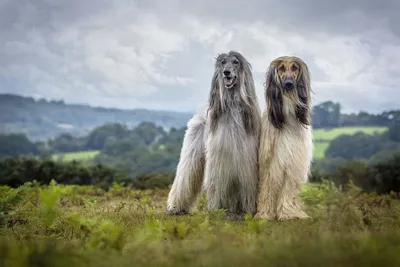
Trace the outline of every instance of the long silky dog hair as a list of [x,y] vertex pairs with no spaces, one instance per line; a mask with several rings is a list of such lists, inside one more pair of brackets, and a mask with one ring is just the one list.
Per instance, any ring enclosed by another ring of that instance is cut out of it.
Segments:
[[256,218],[285,220],[299,218],[308,218],[307,214],[303,211],[302,204],[298,197],[302,185],[308,181],[312,159],[313,149],[311,120],[310,81],[310,76],[308,68],[304,61],[297,57],[283,56],[272,61],[266,74],[265,91],[265,98],[267,107],[262,116],[262,121],[259,154],[259,167],[260,185],[258,198]]
[[209,96],[208,107],[197,113],[188,123],[174,181],[168,196],[167,213],[173,215],[189,213],[202,189],[207,193],[208,210],[225,209],[231,214],[241,216],[245,213],[256,213],[256,205],[258,178],[258,151],[261,122],[261,115],[250,64],[243,55],[235,51],[231,51],[217,56],[215,63]]

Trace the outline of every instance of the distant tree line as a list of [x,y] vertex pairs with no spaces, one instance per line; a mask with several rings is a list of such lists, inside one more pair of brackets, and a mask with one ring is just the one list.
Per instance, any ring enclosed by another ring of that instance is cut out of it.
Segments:
[[177,129],[173,128],[167,132],[151,123],[144,123],[128,132],[118,138],[112,136],[106,139],[103,147],[100,151],[100,154],[95,157],[93,161],[97,163],[105,164],[112,167],[126,170],[130,175],[135,176],[142,173],[159,172],[174,172],[176,168],[185,131],[185,128]]
[[[9,155],[24,155],[28,154],[37,155],[41,155],[47,153],[59,153],[89,150],[107,150],[106,154],[111,155],[116,152],[114,145],[115,141],[124,141],[117,144],[127,150],[139,146],[148,146],[158,138],[167,138],[167,132],[164,127],[155,123],[150,121],[146,121],[138,124],[131,130],[127,124],[117,122],[104,124],[95,128],[83,136],[69,133],[63,133],[46,141],[30,141],[23,133],[0,134],[0,156]],[[400,124],[400,110],[387,112],[376,115],[369,114],[364,112],[357,114],[341,114],[341,109],[340,104],[328,101],[313,107],[313,125],[315,129],[322,128],[332,128],[344,126],[391,126]],[[186,126],[178,128],[174,127],[170,128],[172,135],[177,135],[173,132],[184,133]],[[9,97],[15,101],[36,103],[33,99],[29,102],[26,98]],[[55,101],[47,103],[54,105],[66,105]],[[1,115],[0,121],[8,116]],[[358,138],[363,138],[363,133]],[[179,140],[182,140],[182,136],[179,136]]]
[[[69,134],[63,134],[46,142],[32,142],[22,134],[0,135],[0,157],[15,156],[35,156],[44,157],[57,153],[92,150],[98,150],[101,152],[92,160],[92,164],[102,164],[114,168],[123,170],[133,177],[139,174],[154,172],[174,172],[178,163],[181,146],[186,128],[184,127],[177,129],[173,128],[168,131],[161,127],[149,122],[144,122],[131,129],[124,125],[116,123],[110,123],[96,128],[85,137],[75,137]],[[400,123],[395,123],[390,126],[387,131],[382,134],[371,135],[360,132],[353,135],[342,135],[331,141],[325,153],[325,159],[316,160],[315,166],[319,166],[323,170],[330,170],[339,164],[351,159],[367,159],[374,161],[387,158],[400,148]]]
[[370,114],[366,112],[360,112],[357,114],[354,113],[350,114],[343,114],[341,111],[341,106],[339,103],[335,103],[331,101],[327,101],[313,107],[313,114],[312,121],[314,129],[323,128],[348,127],[351,126],[390,126],[394,124],[400,123],[400,110],[385,111],[379,114]]
[[141,174],[136,177],[130,177],[125,171],[116,169],[100,164],[88,166],[84,166],[79,162],[75,161],[69,162],[57,162],[53,160],[24,157],[18,158],[6,158],[0,159],[0,185],[5,185],[17,187],[27,182],[37,181],[41,184],[49,184],[51,180],[55,180],[58,184],[93,185],[97,186],[106,190],[110,188],[114,182],[120,183],[138,189],[143,189],[166,188],[173,182],[173,173],[156,172]]
[[[92,165],[103,165],[115,169],[122,170],[127,173],[130,177],[134,177],[150,173],[170,173],[175,171],[185,130],[185,128],[177,129],[173,128],[167,131],[153,123],[144,122],[131,129],[124,125],[113,123],[104,125],[95,129],[85,137],[74,137],[69,134],[63,134],[54,139],[51,139],[47,142],[32,142],[23,135],[18,134],[0,135],[0,157],[23,157],[34,156],[38,158],[46,158],[55,153],[90,150],[100,150],[99,155],[91,161]],[[20,141],[22,135],[24,142]],[[14,138],[16,142],[11,142]],[[10,145],[2,145],[6,143]],[[12,144],[13,148],[9,148]]]

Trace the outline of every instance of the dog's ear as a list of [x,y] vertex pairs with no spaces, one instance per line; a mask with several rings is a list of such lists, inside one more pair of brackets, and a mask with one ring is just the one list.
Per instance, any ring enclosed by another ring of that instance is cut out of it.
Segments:
[[265,94],[266,102],[268,106],[268,116],[271,123],[278,129],[282,129],[285,119],[283,112],[283,98],[282,91],[276,81],[280,78],[276,76],[276,66],[271,65],[268,70],[266,74],[265,90]]
[[220,77],[219,76],[219,70],[217,65],[216,65],[213,77],[212,77],[210,93],[209,94],[209,103],[208,112],[210,112],[210,120],[211,130],[213,131],[215,130],[217,126],[217,122],[223,111],[222,101],[220,95],[221,85],[219,81]]
[[305,125],[310,125],[310,83],[309,72],[307,67],[305,64],[301,64],[301,70],[299,78],[297,84],[297,90],[298,98],[300,103],[297,105],[296,110],[296,117],[299,121],[301,123]]

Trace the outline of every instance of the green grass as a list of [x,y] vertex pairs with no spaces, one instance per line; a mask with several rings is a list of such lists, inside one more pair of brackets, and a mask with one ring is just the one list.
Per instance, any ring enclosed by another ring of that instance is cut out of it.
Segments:
[[325,157],[325,152],[329,145],[329,142],[315,142],[314,145],[314,153],[313,157],[316,159],[320,159]]
[[168,190],[138,191],[115,186],[107,193],[95,187],[63,186],[54,185],[43,187],[34,186],[15,190],[0,186],[0,266],[86,266],[122,266],[255,266],[400,266],[400,226],[400,202],[393,197],[379,197],[361,194],[356,188],[346,194],[330,186],[319,187],[310,185],[305,188],[302,194],[306,212],[312,217],[306,220],[280,221],[255,220],[249,216],[244,220],[234,221],[224,219],[222,211],[209,212],[205,209],[206,203],[204,196],[190,215],[171,217],[164,214]]
[[94,151],[82,151],[78,152],[62,153],[53,155],[53,159],[56,160],[62,158],[62,160],[67,161],[73,161],[71,160],[82,161],[89,160],[93,158],[98,154],[101,152],[97,150],[92,150]]
[[368,134],[381,133],[387,130],[387,127],[338,127],[340,128],[336,128],[329,130],[321,129],[317,129],[313,131],[313,138],[316,140],[321,140],[330,141],[343,134],[347,134],[351,135],[356,133],[360,131],[365,133]]

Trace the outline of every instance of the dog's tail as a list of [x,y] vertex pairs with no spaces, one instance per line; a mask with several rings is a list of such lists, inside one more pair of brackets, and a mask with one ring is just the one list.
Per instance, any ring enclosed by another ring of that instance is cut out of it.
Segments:
[[202,187],[205,164],[205,143],[204,136],[206,120],[206,111],[202,111],[197,113],[188,123],[182,146],[179,163],[177,167],[176,174],[171,190],[168,197],[167,209],[169,214],[181,214],[188,213],[191,207],[197,199]]

